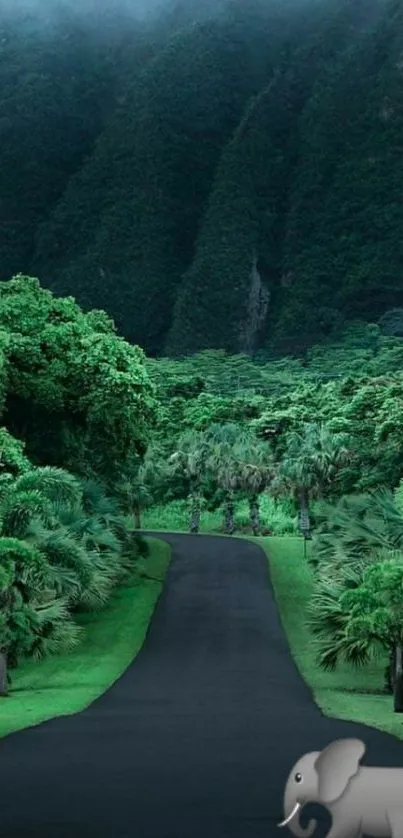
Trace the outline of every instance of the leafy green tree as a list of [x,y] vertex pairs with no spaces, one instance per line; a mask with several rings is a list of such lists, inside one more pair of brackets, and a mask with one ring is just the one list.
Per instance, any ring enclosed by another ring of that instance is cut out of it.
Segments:
[[84,314],[72,298],[59,299],[40,287],[38,279],[20,275],[0,285],[0,322],[9,333],[8,421],[10,430],[18,437],[25,439],[27,455],[37,462],[65,467],[74,472],[85,476],[98,475],[110,482],[115,481],[123,468],[129,468],[146,450],[156,413],[155,390],[146,373],[143,352],[116,336],[114,324],[104,312],[92,311]]
[[25,444],[20,440],[13,437],[5,427],[0,428],[0,470],[0,477],[7,476],[14,477],[27,472],[32,468],[32,464],[25,454]]

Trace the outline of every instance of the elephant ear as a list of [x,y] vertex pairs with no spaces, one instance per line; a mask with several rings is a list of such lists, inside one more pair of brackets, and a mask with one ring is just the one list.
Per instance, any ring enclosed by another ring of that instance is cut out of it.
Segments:
[[332,802],[342,795],[349,781],[358,771],[360,761],[365,752],[365,745],[360,739],[338,739],[321,751],[314,764],[318,777],[318,800],[325,803]]

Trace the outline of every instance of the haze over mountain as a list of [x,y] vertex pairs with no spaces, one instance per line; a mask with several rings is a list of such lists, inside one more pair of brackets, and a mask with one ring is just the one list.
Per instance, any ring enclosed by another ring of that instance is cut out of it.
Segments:
[[374,321],[403,304],[403,203],[403,45],[402,4],[388,0],[248,0],[146,3],[127,0],[113,5],[105,0],[38,3],[8,0],[0,11],[0,130],[2,165],[0,172],[0,278],[4,280],[19,272],[35,275],[56,294],[71,294],[85,307],[104,308],[114,318],[120,333],[152,354],[184,354],[211,346],[233,352],[296,352],[329,336],[351,319]]

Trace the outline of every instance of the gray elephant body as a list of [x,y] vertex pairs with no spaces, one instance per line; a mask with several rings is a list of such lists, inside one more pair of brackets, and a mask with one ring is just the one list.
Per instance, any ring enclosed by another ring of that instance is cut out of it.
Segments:
[[340,798],[333,803],[325,804],[332,815],[333,825],[331,831],[332,835],[344,834],[338,831],[338,825],[348,822],[351,833],[351,838],[364,834],[376,838],[403,838],[403,769],[368,767],[362,766],[355,777],[350,780],[347,788]]
[[359,838],[364,835],[374,838],[403,838],[403,768],[385,768],[360,766],[359,762],[365,751],[365,745],[358,739],[343,739],[332,743],[322,751],[307,754],[298,761],[290,773],[285,790],[284,802],[285,820],[280,826],[287,825],[298,838],[309,838],[315,830],[316,822],[312,820],[305,829],[299,824],[299,812],[306,803],[317,802],[326,807],[332,816],[332,825],[327,838]]

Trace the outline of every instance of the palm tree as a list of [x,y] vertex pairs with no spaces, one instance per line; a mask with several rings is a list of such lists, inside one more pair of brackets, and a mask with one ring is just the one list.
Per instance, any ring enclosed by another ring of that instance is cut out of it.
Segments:
[[5,536],[12,536],[20,538],[24,538],[28,527],[31,521],[36,518],[40,519],[48,525],[51,526],[54,519],[54,511],[51,503],[39,490],[33,489],[25,491],[22,490],[18,491],[14,484],[4,496],[0,505],[1,534]]
[[99,571],[93,554],[86,548],[85,541],[75,536],[66,528],[61,526],[50,530],[43,526],[39,520],[32,522],[24,542],[34,545],[46,557],[52,570],[54,587],[58,596],[64,598],[69,604],[72,610],[90,607],[96,609],[105,603],[110,589],[110,585],[105,578],[106,574]]
[[133,515],[122,513],[119,504],[122,500],[118,497],[112,497],[106,494],[103,485],[93,479],[82,480],[83,491],[83,506],[86,516],[85,531],[93,533],[97,530],[99,543],[101,538],[104,543],[104,551],[110,548],[112,552],[116,553],[116,538],[120,546],[120,555],[122,570],[132,571],[134,563],[140,555],[144,556],[148,554],[147,543],[139,536]]
[[352,457],[348,436],[340,433],[334,434],[323,424],[309,423],[300,431],[293,431],[288,434],[286,440],[286,452],[279,466],[278,472],[271,485],[272,491],[277,495],[290,490],[299,502],[301,529],[310,535],[309,510],[309,502],[312,497],[323,497],[335,481],[340,470]]
[[23,474],[14,481],[13,488],[16,492],[24,492],[35,491],[39,492],[51,502],[56,505],[60,505],[66,508],[76,507],[81,504],[83,497],[83,490],[78,479],[72,474],[64,469],[53,466],[45,466],[43,467],[37,467]]
[[133,515],[136,523],[136,527],[139,531],[142,526],[141,515],[143,510],[150,506],[153,501],[153,496],[152,489],[157,479],[160,468],[158,460],[152,458],[149,452],[148,453],[134,475],[123,475],[121,479],[114,488],[114,493],[124,513],[129,515]]
[[346,621],[349,615],[342,609],[341,599],[346,590],[352,590],[361,584],[365,568],[374,560],[369,559],[360,566],[346,564],[337,568],[330,564],[321,566],[320,571],[315,581],[314,589],[307,612],[308,624],[316,639],[316,644],[319,665],[325,669],[333,669],[338,661],[345,633]]
[[122,575],[124,569],[122,560],[123,545],[113,528],[123,527],[116,500],[106,497],[102,486],[94,481],[79,481],[73,476],[61,469],[47,467],[42,469],[34,469],[15,482],[0,506],[0,517],[3,516],[3,534],[23,537],[26,542],[36,547],[47,559],[53,572],[55,589],[59,596],[65,597],[73,610],[85,608],[98,608],[105,604],[112,588]]
[[275,468],[270,449],[267,444],[258,440],[250,433],[244,432],[239,438],[234,451],[238,477],[237,484],[240,492],[247,496],[249,504],[250,520],[253,533],[256,537],[260,531],[260,521],[259,498],[274,477]]
[[203,484],[206,473],[206,460],[208,452],[206,437],[202,431],[184,431],[178,441],[176,450],[169,458],[168,463],[172,474],[182,475],[185,479],[187,486],[188,496],[190,503],[190,532],[197,534],[200,528],[201,507],[203,492]]
[[274,466],[269,446],[265,443],[258,440],[249,429],[232,422],[222,424],[213,424],[205,433],[205,437],[208,448],[207,464],[207,471],[211,479],[218,487],[224,495],[224,529],[227,534],[232,534],[234,530],[234,510],[236,497],[242,495],[248,498],[251,523],[253,533],[257,535],[260,529],[259,510],[259,497],[266,488],[273,475]]
[[62,469],[46,467],[32,470],[19,478],[1,486],[0,498],[0,693],[5,693],[7,686],[7,668],[15,666],[20,655],[40,656],[62,648],[68,648],[77,641],[80,633],[72,615],[78,610],[100,608],[105,604],[113,587],[132,567],[138,553],[134,524],[129,517],[122,515],[116,500],[105,495],[103,486],[95,481],[80,481]]
[[81,479],[80,484],[83,492],[82,501],[82,506],[88,517],[96,516],[107,525],[119,515],[119,506],[116,498],[113,498],[106,494],[104,485],[99,481],[92,478]]
[[239,468],[236,453],[239,443],[240,429],[238,425],[234,423],[217,424],[213,423],[205,434],[208,452],[206,462],[207,471],[223,494],[224,498],[224,530],[226,534],[232,535],[235,527],[234,522],[235,498],[239,488]]
[[[396,551],[403,551],[403,514],[398,510],[392,491],[382,489],[365,495],[347,496],[343,498],[333,507],[327,504],[322,505],[322,520],[313,538],[312,553],[312,561],[315,567],[322,568],[323,573],[328,575],[340,569],[342,571],[348,566],[363,570],[367,564],[374,562],[374,556],[388,555]],[[390,693],[393,689],[395,666],[395,650],[390,648],[389,661],[385,671],[385,689]]]
[[[312,601],[313,627],[323,637],[328,629],[330,649],[334,649],[333,628],[329,625],[332,620],[338,621],[340,616],[339,594],[341,589],[359,585],[366,568],[380,558],[390,556],[403,551],[403,515],[396,506],[392,492],[384,489],[366,495],[348,496],[343,498],[333,507],[328,504],[322,504],[321,520],[313,538],[312,549],[312,562],[316,570],[315,591]],[[385,672],[385,688],[389,693],[393,690],[395,667],[395,648],[389,647],[389,662]],[[341,588],[335,588],[335,579]]]
[[312,560],[315,565],[325,563],[357,562],[364,556],[374,552],[374,550],[403,550],[403,515],[396,506],[392,491],[382,489],[367,494],[346,496],[340,499],[335,506],[326,503],[322,504],[317,528],[312,545]]
[[1,602],[0,637],[0,694],[7,694],[9,678],[8,669],[16,667],[21,656],[42,656],[59,650],[72,648],[79,639],[80,631],[68,611],[67,604],[63,599],[58,597],[54,585],[54,575],[50,566],[44,555],[35,547],[17,538],[0,537],[0,592]]
[[[326,601],[322,601],[322,625],[318,635],[322,642],[320,662],[324,668],[334,668],[340,660],[360,666],[367,664],[381,649],[393,654],[395,660],[393,683],[394,707],[395,712],[403,712],[403,553],[391,553],[380,561],[371,562],[363,571],[359,583],[353,587],[339,586],[337,610],[334,598],[328,613],[333,613],[333,626],[330,632],[325,632]],[[337,627],[334,619],[337,611]]]

